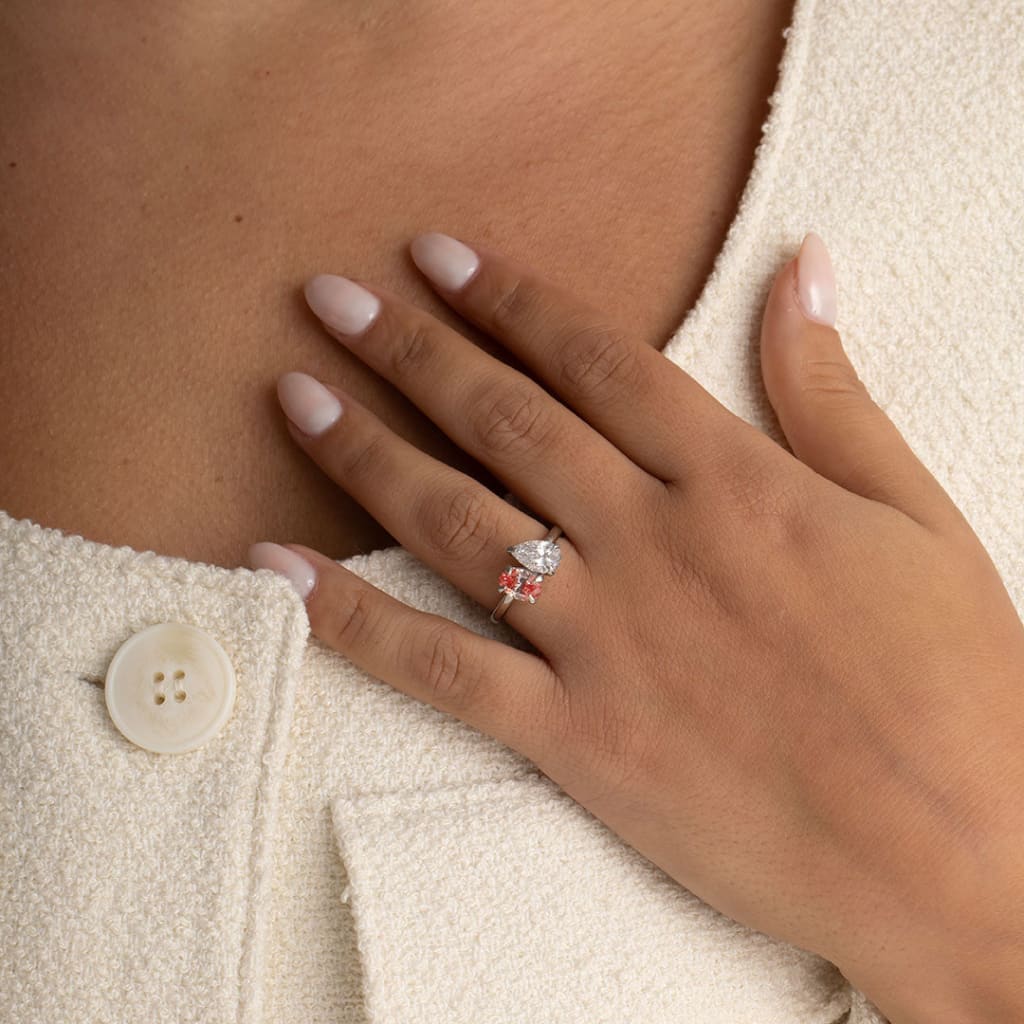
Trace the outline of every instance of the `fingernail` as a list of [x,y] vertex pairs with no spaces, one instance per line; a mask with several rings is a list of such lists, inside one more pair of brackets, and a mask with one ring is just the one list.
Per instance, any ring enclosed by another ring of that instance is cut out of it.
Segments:
[[316,276],[306,283],[304,293],[308,304],[315,314],[327,325],[348,336],[355,336],[368,329],[380,312],[380,300],[369,291],[346,278],[335,275],[322,274]]
[[280,404],[290,421],[302,432],[313,437],[317,436],[337,421],[342,412],[342,406],[337,397],[321,383],[310,375],[299,372],[289,372],[282,375],[277,382],[277,392]]
[[797,256],[796,276],[798,301],[804,313],[810,319],[831,326],[835,325],[837,300],[835,278],[828,250],[820,236],[813,232],[808,232],[804,238]]
[[278,544],[270,542],[259,542],[251,545],[248,550],[248,559],[253,569],[270,569],[286,577],[290,582],[301,598],[305,601],[315,585],[317,576],[315,569],[308,561],[293,551]]
[[476,271],[480,262],[476,253],[461,242],[443,233],[431,232],[415,237],[410,246],[410,253],[417,267],[440,288],[450,291],[459,291],[466,284]]

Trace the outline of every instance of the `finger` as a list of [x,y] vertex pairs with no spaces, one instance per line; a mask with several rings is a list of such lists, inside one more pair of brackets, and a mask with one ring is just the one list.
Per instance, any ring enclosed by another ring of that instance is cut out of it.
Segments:
[[908,445],[893,422],[873,400],[847,356],[835,327],[836,289],[830,258],[823,242],[813,231],[806,236],[796,258],[785,265],[776,277],[764,313],[761,334],[761,366],[766,390],[794,454],[817,472],[852,492],[893,506],[924,525],[950,524],[957,515],[950,498]]
[[724,407],[690,375],[601,312],[528,268],[493,250],[477,244],[472,248],[446,235],[434,232],[416,237],[409,248],[414,261],[448,304],[503,344],[582,417],[648,473],[664,481],[677,481],[723,448],[730,436],[755,429]]
[[[518,564],[505,549],[522,541],[543,539],[548,527],[505,501],[477,481],[430,456],[386,427],[377,417],[348,394],[301,372],[284,373],[278,382],[278,395],[293,437],[309,456],[410,552],[492,612],[500,599],[498,577],[507,566]],[[504,619],[541,651],[551,651],[585,609],[579,604],[589,576],[570,537],[558,538],[562,558],[556,572],[541,579],[536,609],[514,599]]]
[[563,710],[562,684],[553,669],[540,657],[477,634],[441,616],[421,612],[388,595],[321,553],[299,544],[279,545],[260,541],[249,549],[249,563],[256,568],[268,568],[292,577],[303,590],[312,631],[323,643],[346,657],[364,671],[412,697],[432,705],[501,741],[541,765],[557,752]]
[[[358,357],[401,390],[458,445],[481,462],[548,521],[557,522],[581,549],[607,517],[609,496],[631,495],[654,482],[618,449],[528,377],[490,355],[429,314],[385,290],[332,275],[318,275],[306,285],[306,299],[329,331]],[[375,309],[372,321],[352,316],[352,308]]]

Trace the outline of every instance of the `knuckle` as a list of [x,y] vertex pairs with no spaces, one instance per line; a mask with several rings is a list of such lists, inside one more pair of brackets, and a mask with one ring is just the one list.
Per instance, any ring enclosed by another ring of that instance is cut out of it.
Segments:
[[778,457],[780,450],[765,434],[763,439],[751,439],[726,462],[715,484],[719,491],[719,507],[731,521],[739,523],[743,529],[755,527],[759,530],[771,530],[790,538],[802,533],[811,498],[809,473],[802,464],[794,464]]
[[532,303],[529,297],[530,292],[521,277],[516,279],[499,293],[492,305],[491,320],[495,327],[503,331],[517,328],[532,317]]
[[640,363],[636,346],[632,344],[615,328],[603,326],[573,329],[566,337],[563,349],[564,356],[560,371],[560,385],[566,390],[590,401],[616,397],[639,383]]
[[493,516],[489,515],[484,491],[480,486],[470,485],[461,488],[452,493],[450,488],[441,488],[430,495],[424,504],[420,518],[427,538],[432,547],[446,558],[457,561],[476,561],[486,552],[492,552],[496,539],[496,524]]
[[[681,534],[679,530],[678,509],[667,508],[650,525],[651,537],[666,555],[659,570],[661,582],[672,596],[672,601],[687,607],[708,609],[726,619],[735,619],[737,614],[736,596],[728,571],[723,571],[723,563],[736,558],[735,529],[713,502],[698,499],[702,507],[700,515],[693,520],[694,529]],[[642,622],[638,620],[634,625],[634,645],[640,649],[654,648],[663,641],[661,622],[656,620]]]
[[341,652],[357,650],[366,646],[376,634],[375,624],[373,593],[367,586],[358,586],[344,592],[345,596],[333,607],[329,646]]
[[470,401],[469,423],[476,440],[483,451],[513,458],[528,456],[545,445],[551,435],[552,425],[545,394],[533,385],[487,382]]
[[725,581],[717,571],[714,563],[706,557],[706,553],[698,549],[684,548],[674,554],[667,567],[666,571],[673,586],[673,592],[681,595],[691,604],[715,609],[726,618],[733,617],[732,598]]
[[349,485],[358,485],[368,480],[380,480],[381,470],[387,455],[388,436],[382,432],[372,436],[361,446],[342,455],[342,470],[344,482]]
[[450,623],[442,622],[432,628],[424,640],[426,657],[419,662],[424,665],[424,681],[430,701],[440,706],[458,708],[466,706],[472,701],[477,682],[467,668],[467,661],[461,640]]
[[398,379],[404,379],[414,374],[422,373],[436,348],[430,324],[423,322],[418,322],[413,324],[394,341],[390,351],[389,361],[391,375]]
[[833,400],[837,396],[849,396],[861,399],[868,397],[868,390],[849,361],[838,357],[817,357],[811,356],[803,361],[799,378],[799,389],[801,394],[813,398],[821,395]]

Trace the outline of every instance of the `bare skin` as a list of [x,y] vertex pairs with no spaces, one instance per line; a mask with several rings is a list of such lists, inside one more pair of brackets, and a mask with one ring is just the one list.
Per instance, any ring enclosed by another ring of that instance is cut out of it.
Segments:
[[[260,8],[161,5],[154,10],[3,11],[7,164],[3,279],[10,331],[0,392],[3,508],[96,539],[234,566],[253,537],[305,539],[288,551],[310,559],[306,604],[314,634],[372,674],[513,746],[669,875],[736,920],[828,957],[897,1024],[966,1024],[1021,1019],[1024,894],[1020,881],[1024,631],[996,570],[967,523],[866,392],[832,328],[798,311],[796,264],[780,270],[765,315],[760,349],[765,385],[794,455],[727,412],[677,366],[652,354],[697,297],[735,209],[774,77],[785,10],[741,2],[725,25],[711,3],[666,13],[660,3],[598,11],[473,5],[473,15],[378,2],[373,10]],[[508,617],[537,655],[406,607],[328,559],[392,541],[369,515],[469,595],[494,600],[490,536],[540,536],[540,524],[452,472],[416,506],[416,477],[438,468],[403,448],[388,427],[461,468],[461,446],[515,479],[525,500],[566,528],[565,557],[540,616],[514,607]],[[325,270],[371,279],[388,303],[378,327],[346,351],[320,330],[298,293],[303,279]],[[474,284],[442,301],[407,265],[406,241],[431,226],[471,239],[486,259]],[[273,390],[280,371],[300,367],[345,388],[342,426],[304,439],[284,426]],[[583,419],[508,373],[505,405],[472,403],[464,381],[495,370],[461,333],[490,351],[518,351]],[[626,588],[601,584],[635,574],[646,581],[644,604]],[[420,373],[394,355],[420,336]],[[565,643],[583,618],[594,625],[585,643]],[[453,507],[477,529],[451,531]],[[531,272],[498,252],[530,255]],[[376,437],[379,459],[358,460]],[[468,333],[457,309],[482,327]],[[411,413],[407,393],[430,414]]]
[[412,236],[431,229],[488,240],[598,305],[624,295],[635,335],[659,349],[698,298],[738,206],[777,76],[792,0],[684,3],[472,5],[273,6],[105,3],[94,5],[7,3],[0,13],[0,114],[4,203],[0,205],[0,302],[8,320],[0,393],[0,509],[98,541],[235,568],[254,539],[273,537],[303,543],[338,558],[398,542],[294,446],[278,407],[273,386],[280,373],[297,368],[343,386],[401,435],[501,492],[501,485],[386,382],[326,336],[302,300],[301,285],[316,272],[358,276],[392,289],[496,354],[501,348],[457,317],[424,283],[406,253]]
[[[1024,629],[997,570],[966,519],[867,391],[834,329],[836,284],[823,241],[811,235],[776,277],[762,320],[760,359],[763,382],[793,454],[726,409],[683,370],[634,337],[620,310],[606,314],[480,241],[416,238],[411,255],[453,308],[515,352],[550,390],[497,361],[415,306],[369,282],[381,308],[371,325],[337,314],[350,285],[318,277],[309,301],[337,340],[405,393],[458,443],[496,471],[539,517],[525,513],[403,441],[347,393],[298,373],[285,375],[279,394],[295,443],[394,532],[415,555],[485,608],[495,600],[493,553],[503,537],[541,538],[547,521],[564,527],[558,571],[540,570],[542,611],[514,599],[506,619],[534,648],[529,652],[404,603],[307,546],[255,543],[249,564],[285,573],[304,599],[315,636],[370,674],[510,745],[668,875],[730,918],[829,959],[895,1024],[1007,1024],[1024,1020],[1024,887],[1021,880]],[[509,574],[502,587],[537,598],[523,587]]]

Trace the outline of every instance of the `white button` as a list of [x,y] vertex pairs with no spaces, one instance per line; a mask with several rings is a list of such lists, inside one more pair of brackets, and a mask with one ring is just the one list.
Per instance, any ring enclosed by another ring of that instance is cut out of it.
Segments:
[[108,666],[105,683],[106,704],[113,722],[126,738],[140,747],[158,753],[183,753],[197,749],[215,736],[231,716],[236,692],[235,673],[226,652],[212,635],[194,626],[177,623],[162,623],[142,629],[122,644]]

